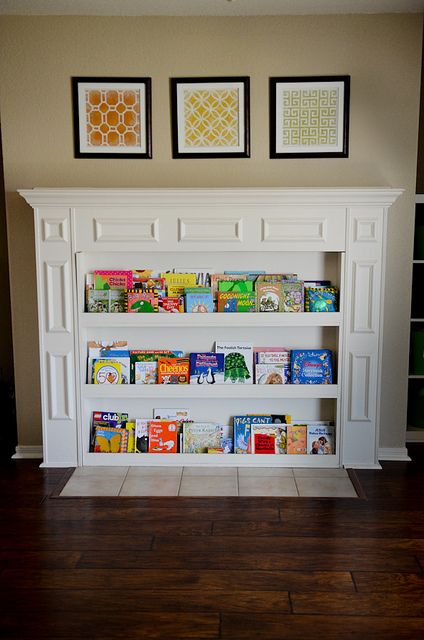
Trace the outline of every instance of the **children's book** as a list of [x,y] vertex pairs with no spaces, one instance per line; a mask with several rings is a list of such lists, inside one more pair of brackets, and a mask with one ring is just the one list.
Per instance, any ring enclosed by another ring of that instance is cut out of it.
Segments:
[[251,445],[251,424],[271,424],[272,420],[271,415],[240,415],[238,416],[234,416],[233,421],[234,447],[234,452],[237,454],[249,454],[252,452]]
[[289,384],[289,365],[284,363],[276,363],[274,364],[255,364],[255,378],[256,384]]
[[167,296],[165,297],[158,297],[158,311],[162,313],[180,313],[184,311],[184,306],[183,301],[182,303],[183,298],[178,296],[172,297]]
[[134,453],[148,453],[148,431],[149,419],[139,418],[135,420],[135,434]]
[[127,447],[126,452],[129,453],[135,453],[135,422],[127,422],[125,426],[126,431],[127,430],[128,434]]
[[126,309],[125,302],[126,298],[124,289],[110,289],[108,293],[109,293],[109,313],[124,313]]
[[254,359],[255,363],[262,364],[266,364],[283,363],[290,364],[290,351],[283,347],[254,347]]
[[127,449],[128,433],[126,429],[107,427],[97,427],[95,431],[94,444],[94,453],[125,453]]
[[188,384],[190,375],[189,372],[189,358],[158,358],[158,384]]
[[214,270],[209,268],[196,268],[190,269],[175,267],[174,269],[174,273],[187,274],[196,274],[196,285],[204,287],[211,287],[211,276],[214,272]]
[[135,383],[135,362],[156,362],[161,357],[182,357],[183,353],[182,351],[158,350],[130,350],[130,379],[131,383]]
[[218,283],[218,292],[226,292],[249,293],[253,293],[254,287],[253,281],[249,280],[233,280],[235,281],[220,280]]
[[282,298],[281,283],[263,282],[256,281],[257,312],[278,312],[282,310]]
[[177,449],[178,421],[149,421],[148,428],[148,453],[177,453]]
[[287,454],[287,425],[283,424],[276,424],[277,434],[277,454]]
[[159,296],[165,294],[165,290],[166,282],[164,278],[145,277],[147,278],[140,278],[134,283],[132,288],[138,291],[147,292],[157,291]]
[[135,362],[134,364],[135,384],[157,384],[157,373],[158,365],[157,361],[150,362],[143,361],[139,362]]
[[108,341],[109,340],[101,341],[96,341],[92,340],[87,343],[88,350],[87,369],[87,383],[89,384],[93,383],[93,361],[96,359],[102,358],[102,352],[117,352],[127,348],[127,341],[122,340]]
[[331,350],[325,349],[309,350],[291,350],[291,382],[294,384],[332,384],[332,354]]
[[[126,349],[119,350],[115,349],[110,350],[108,349],[102,349],[100,352],[100,360],[109,360],[121,364],[121,384],[129,384],[130,380],[130,352]],[[95,362],[99,359],[95,359],[94,362]]]
[[185,292],[185,308],[186,312],[191,313],[210,313],[214,311],[214,309],[212,293],[204,291],[205,292]]
[[303,281],[298,280],[294,281],[288,281],[281,282],[282,302],[282,312],[303,312],[304,308],[304,288]]
[[211,423],[188,422],[183,425],[183,453],[208,453],[208,448],[221,448],[221,435],[222,431],[219,424]]
[[266,272],[262,270],[254,271],[247,270],[243,271],[243,270],[239,271],[235,270],[225,270],[223,275],[228,275],[245,276],[247,280],[251,281],[255,281],[259,275],[262,275],[266,273]]
[[158,311],[158,296],[157,291],[149,292],[144,292],[134,289],[126,290],[126,312],[133,313],[153,313]]
[[109,313],[109,290],[97,290],[89,289],[87,292],[87,313]]
[[226,281],[240,281],[247,280],[247,275],[243,274],[226,274],[220,273],[222,274],[211,274],[211,286],[214,302],[217,298],[217,294],[219,289],[219,282]]
[[237,383],[240,384],[253,384],[253,344],[241,341],[228,342],[218,341],[214,344],[216,353],[224,353],[224,383],[229,384]]
[[334,426],[318,424],[307,424],[307,453],[315,455],[331,455],[335,453],[334,432]]
[[203,353],[191,353],[189,357],[190,363],[190,384],[220,384],[224,383],[224,353],[219,353],[205,352]]
[[132,271],[126,270],[117,271],[115,270],[94,270],[94,287],[96,290],[123,289],[131,289],[132,285]]
[[287,424],[287,454],[296,454],[303,455],[307,453],[307,425],[295,425]]
[[94,272],[90,272],[86,274],[85,279],[85,301],[84,299],[85,307],[85,311],[88,311],[89,296],[89,292],[93,290],[94,290]]
[[195,287],[197,283],[196,280],[196,273],[162,273],[161,277],[165,278],[168,296],[172,297],[176,297],[184,294],[184,289],[187,287]]
[[95,432],[97,428],[103,428],[107,427],[118,428],[125,428],[128,420],[128,413],[124,413],[103,411],[93,411],[92,413],[90,443],[90,451],[94,452],[94,442]]
[[278,438],[278,427],[275,425],[251,424],[251,445],[253,454],[274,454],[278,453],[277,436]]
[[190,409],[186,408],[153,408],[153,415],[154,419],[163,420],[176,420],[180,422],[184,422],[190,420]]
[[100,359],[94,361],[93,368],[94,384],[111,384],[113,385],[122,383],[122,365],[120,362],[116,362],[112,360],[104,360]]
[[217,296],[217,312],[256,312],[256,293],[225,292],[218,291]]
[[336,312],[338,309],[338,289],[334,287],[307,287],[305,290],[305,312]]

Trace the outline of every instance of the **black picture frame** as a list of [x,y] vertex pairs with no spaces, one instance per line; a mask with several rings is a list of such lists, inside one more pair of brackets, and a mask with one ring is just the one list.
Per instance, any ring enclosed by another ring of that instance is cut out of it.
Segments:
[[[151,112],[151,78],[143,77],[71,77],[72,91],[74,138],[74,158],[152,159]],[[99,93],[99,103],[96,95],[92,100],[97,104],[91,104],[87,92]],[[94,122],[88,121],[91,116]]]
[[[250,78],[246,76],[239,77],[183,77],[170,79],[171,103],[172,155],[174,159],[191,158],[250,158]],[[201,108],[205,105],[209,116],[215,118],[213,122],[206,120],[203,116],[205,109]],[[227,119],[223,123],[223,114],[227,110]],[[209,140],[204,136],[205,128],[209,135]],[[227,121],[232,117],[236,118],[233,123]],[[197,124],[202,117],[204,122]],[[188,118],[187,109],[191,110]],[[228,140],[228,146],[224,145]]]
[[315,76],[273,77],[269,78],[270,120],[270,159],[291,158],[347,158],[349,153],[350,75],[338,76]]

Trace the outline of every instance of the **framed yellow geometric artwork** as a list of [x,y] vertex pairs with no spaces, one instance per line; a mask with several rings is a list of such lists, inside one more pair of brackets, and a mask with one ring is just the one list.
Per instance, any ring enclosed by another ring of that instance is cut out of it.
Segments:
[[151,78],[102,78],[72,77],[72,88],[74,124],[74,154],[76,158],[131,158],[148,159],[152,158],[151,143]]
[[322,76],[320,77],[278,77],[270,78],[270,158],[344,158],[348,157],[349,127],[350,76]]
[[249,77],[210,77],[208,78],[171,78],[172,142],[173,158],[250,158]]

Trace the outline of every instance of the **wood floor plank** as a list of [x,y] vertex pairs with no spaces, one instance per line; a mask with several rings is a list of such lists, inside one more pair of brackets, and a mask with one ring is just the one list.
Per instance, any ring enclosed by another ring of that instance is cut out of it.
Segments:
[[39,551],[15,550],[6,550],[0,549],[0,569],[11,568],[24,568],[25,570],[44,569],[63,569],[76,568],[81,558],[82,554],[77,551],[55,551],[44,549]]
[[407,617],[424,618],[424,598],[414,598],[408,593],[362,593],[346,594],[341,592],[335,593],[324,592],[320,593],[303,593],[291,592],[290,597],[294,613],[307,615],[314,611],[325,611],[325,615],[331,616],[335,615],[352,616]]
[[183,612],[215,613],[226,612],[250,614],[251,611],[266,613],[278,611],[284,615],[292,612],[287,591],[267,591],[247,590],[233,591],[229,590],[157,589],[138,590],[125,588],[124,599],[122,591],[102,588],[97,590],[85,589],[76,590],[56,589],[37,589],[35,596],[32,590],[28,589],[17,590],[13,589],[0,590],[0,601],[4,609],[19,615],[22,610],[22,603],[25,602],[25,615],[31,616],[36,613],[48,615],[52,611],[79,614],[86,611],[101,612],[106,610],[113,611],[117,603],[121,603],[122,608],[127,611],[161,612],[165,611],[182,613]]
[[408,618],[390,617],[380,618],[376,616],[327,616],[324,610],[322,614],[281,616],[277,613],[273,615],[262,614],[253,614],[248,617],[236,614],[222,614],[221,634],[222,640],[258,640],[262,638],[268,640],[315,640],[321,636],[328,640],[341,640],[347,638],[352,640],[422,640],[424,633],[424,618]]
[[410,573],[374,572],[354,572],[353,576],[358,592],[383,592],[406,593],[411,593],[411,597],[416,597],[417,592],[424,597],[424,574]]
[[100,540],[94,536],[88,534],[68,533],[64,530],[62,535],[46,534],[34,536],[29,533],[15,536],[11,535],[0,535],[0,549],[4,550],[9,549],[40,550],[47,549],[67,551],[95,550],[99,548],[100,542],[102,547],[111,551],[124,548],[137,550],[150,549],[152,542],[152,536],[144,535],[124,535],[120,536],[118,529],[115,534],[102,535]]
[[35,612],[30,616],[22,616],[20,622],[20,635],[13,636],[16,619],[13,613],[6,612],[2,617],[2,627],[4,635],[21,639],[22,635],[38,639],[41,629],[45,638],[58,639],[71,634],[74,638],[84,638],[88,635],[97,638],[122,639],[124,633],[126,637],[133,639],[173,638],[178,639],[213,639],[218,636],[220,619],[218,614],[204,613],[152,612],[148,615],[143,611],[125,609],[121,602],[117,602],[112,611],[103,609],[99,610],[82,612],[77,616],[64,616],[63,612],[51,610],[48,615]]
[[[417,553],[424,551],[424,539],[394,538],[359,538],[341,537],[333,538],[329,537],[326,541],[325,549],[333,552],[346,553],[348,549],[350,553],[377,552],[384,551],[394,553],[407,551]],[[305,536],[304,531],[300,531],[298,536],[275,536],[270,540],[265,540],[260,536],[243,536],[243,550],[247,553],[258,554],[264,549],[264,545],[269,545],[274,552],[285,553],[315,552],[322,547],[323,541],[321,537]],[[190,549],[191,552],[204,548],[205,541],[201,539],[177,539],[173,537],[166,537],[156,536],[152,548],[169,552],[184,551]],[[225,536],[213,535],[214,547],[230,552],[238,552],[240,548],[239,536]]]
[[224,570],[178,570],[157,568],[155,569],[71,569],[67,571],[55,570],[26,571],[22,569],[4,569],[0,575],[0,586],[16,589],[29,589],[36,585],[38,589],[99,589],[106,586],[112,589],[167,589],[174,588],[227,590],[231,589],[252,590],[288,591],[292,590],[307,591],[311,590],[354,591],[354,586],[349,572],[325,571],[259,571],[228,569]]
[[[165,550],[153,550],[130,554],[116,553],[112,558],[110,553],[104,552],[82,553],[78,564],[78,568],[104,568],[108,567],[121,568],[148,568],[163,567],[177,569],[200,569],[204,568],[224,570],[231,566],[244,570],[251,569],[295,571],[295,570],[310,571],[391,571],[420,572],[421,568],[414,553],[408,552],[364,552],[356,554],[328,550],[320,554],[320,545],[316,546],[314,551],[306,551],[301,548],[296,551],[291,550],[286,553],[263,551],[259,553],[249,553],[224,549],[212,554],[209,545],[206,541],[203,549],[193,549],[190,554],[169,553]],[[268,548],[272,549],[272,542]]]

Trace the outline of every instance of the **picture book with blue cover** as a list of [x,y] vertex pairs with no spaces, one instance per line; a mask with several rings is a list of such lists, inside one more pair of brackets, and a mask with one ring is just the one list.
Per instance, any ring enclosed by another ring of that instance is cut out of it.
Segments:
[[252,453],[251,440],[251,424],[272,424],[272,415],[241,415],[239,416],[234,416],[233,420],[234,430],[234,453],[239,454],[248,454]]
[[185,296],[185,300],[186,312],[191,313],[210,313],[214,311],[214,307],[212,293],[204,291],[197,292],[186,292]]
[[224,353],[203,352],[199,353],[195,352],[190,354],[190,384],[224,384]]
[[332,354],[331,350],[325,349],[310,350],[306,349],[304,350],[291,350],[291,380],[292,384],[332,384]]

